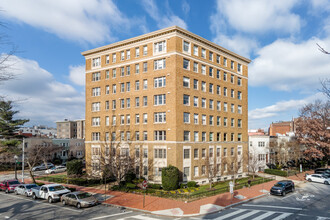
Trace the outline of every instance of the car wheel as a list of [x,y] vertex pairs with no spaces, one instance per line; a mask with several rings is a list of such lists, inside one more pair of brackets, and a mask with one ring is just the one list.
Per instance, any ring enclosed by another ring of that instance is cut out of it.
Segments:
[[50,203],[54,202],[53,201],[52,197],[48,197],[48,202]]
[[26,192],[25,191],[25,196],[28,197],[28,193]]
[[5,192],[7,195],[9,193],[8,189],[6,189]]
[[81,204],[79,203],[78,202],[76,206],[79,210],[81,208]]
[[313,180],[309,179],[307,180],[310,182]]
[[65,207],[66,203],[66,202],[63,198],[62,203]]
[[282,194],[283,198],[286,194],[285,191],[283,191]]
[[324,185],[329,185],[329,182],[327,181],[323,182],[326,184]]
[[51,174],[55,174],[55,172],[51,172]]
[[36,193],[33,193],[32,197],[35,201],[37,199],[36,195],[34,194]]

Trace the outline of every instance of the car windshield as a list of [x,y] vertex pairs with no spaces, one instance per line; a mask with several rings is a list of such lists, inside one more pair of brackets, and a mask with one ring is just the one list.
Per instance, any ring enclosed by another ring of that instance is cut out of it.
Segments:
[[39,187],[35,184],[30,184],[32,185],[26,185],[26,188],[29,189],[36,187]]
[[63,190],[66,188],[64,186],[60,185],[59,186],[55,186],[49,187],[49,191],[56,191]]
[[91,197],[92,195],[88,193],[80,193],[82,194],[77,194],[78,199],[82,199]]
[[19,183],[21,182],[15,181],[11,181],[7,183],[9,183],[9,185],[21,184]]
[[283,183],[278,183],[273,186],[277,187],[284,187],[285,184]]

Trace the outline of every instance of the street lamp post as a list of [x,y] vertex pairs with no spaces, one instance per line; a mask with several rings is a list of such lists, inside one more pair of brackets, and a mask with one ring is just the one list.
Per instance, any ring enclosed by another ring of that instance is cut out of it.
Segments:
[[25,138],[23,138],[23,142],[22,153],[22,183],[24,183],[24,166],[25,166],[24,162],[25,158],[25,153],[24,155],[25,151]]
[[17,162],[18,156],[16,155],[14,156],[15,162],[15,178],[17,181]]

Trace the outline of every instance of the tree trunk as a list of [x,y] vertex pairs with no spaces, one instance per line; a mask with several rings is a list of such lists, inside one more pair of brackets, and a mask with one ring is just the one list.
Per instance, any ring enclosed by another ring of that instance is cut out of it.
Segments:
[[32,172],[32,167],[30,163],[28,162],[27,161],[29,168],[29,173],[31,178],[34,184],[35,183],[36,185],[36,182],[34,176]]

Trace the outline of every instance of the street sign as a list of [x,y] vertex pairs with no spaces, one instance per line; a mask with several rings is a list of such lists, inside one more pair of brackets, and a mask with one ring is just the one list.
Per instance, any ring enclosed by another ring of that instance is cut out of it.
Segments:
[[229,184],[230,189],[230,193],[233,194],[234,190],[234,185],[232,181],[230,181]]
[[144,189],[146,189],[147,185],[147,180],[144,180],[142,183],[143,190]]

